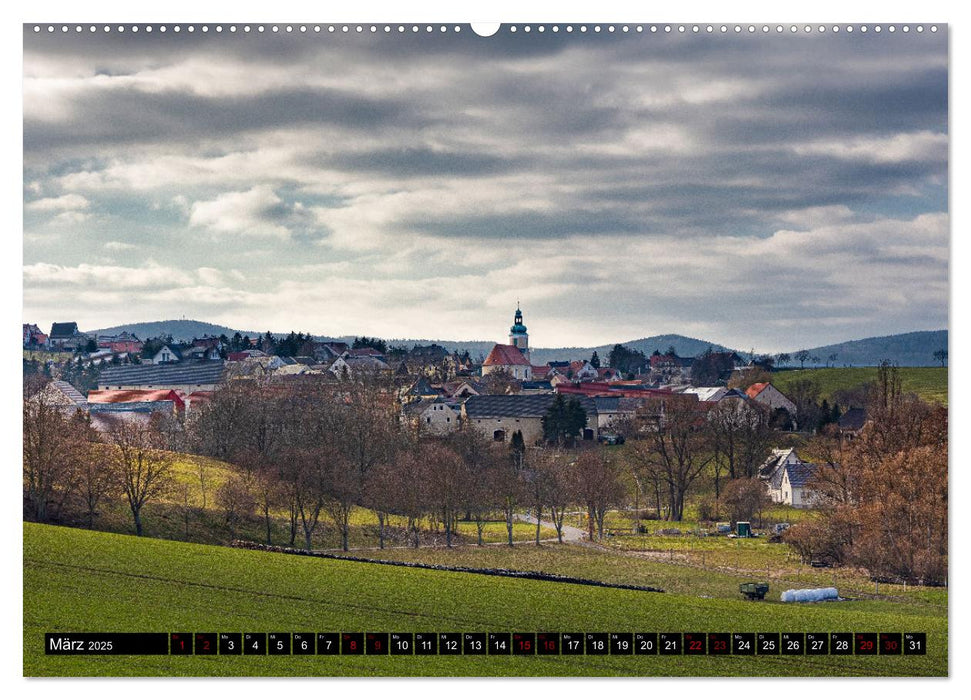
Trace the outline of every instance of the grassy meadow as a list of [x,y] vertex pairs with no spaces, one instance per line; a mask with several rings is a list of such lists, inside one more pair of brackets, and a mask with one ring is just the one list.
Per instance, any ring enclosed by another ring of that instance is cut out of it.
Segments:
[[[936,676],[947,674],[947,594],[923,600],[914,590],[908,597],[798,605],[746,601],[730,591],[736,580],[732,575],[657,562],[599,548],[572,545],[460,548],[452,552],[395,550],[403,558],[440,556],[456,563],[473,554],[475,565],[503,564],[518,568],[568,571],[573,575],[661,585],[670,592],[654,593],[327,560],[175,542],[24,523],[24,674],[28,676],[385,676],[389,675],[544,676],[700,675],[705,676]],[[243,656],[239,657],[47,656],[42,652],[44,632],[167,632],[378,631],[419,632],[470,631],[626,631],[794,631],[926,631],[928,656],[714,657],[710,656],[358,657]],[[672,586],[677,575],[686,576],[681,586]]]
[[[850,389],[866,383],[877,381],[878,367],[833,367],[831,368],[788,369],[772,372],[772,383],[785,394],[788,387],[795,381],[809,379],[816,381],[820,385],[821,397],[831,401],[834,392],[843,389]],[[903,391],[915,393],[925,401],[948,406],[948,367],[900,367],[899,372]]]

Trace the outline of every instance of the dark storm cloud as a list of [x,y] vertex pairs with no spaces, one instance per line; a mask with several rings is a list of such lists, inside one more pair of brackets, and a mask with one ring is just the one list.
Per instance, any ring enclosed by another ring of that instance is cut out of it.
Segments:
[[24,118],[24,150],[105,143],[159,143],[197,137],[211,138],[258,130],[313,125],[338,125],[349,130],[368,130],[393,123],[397,126],[421,126],[409,106],[389,100],[374,100],[331,89],[305,89],[273,90],[253,96],[207,97],[176,92],[154,93],[118,89],[78,97],[73,104],[74,115],[71,121],[54,122]]
[[430,220],[419,218],[402,220],[399,225],[401,232],[415,232],[451,238],[463,238],[487,241],[523,239],[554,240],[576,235],[593,236],[604,234],[636,233],[643,231],[643,225],[635,217],[616,210],[598,210],[566,209],[548,213],[532,211],[513,213],[498,212],[467,216],[457,216],[439,220]]
[[[934,296],[946,282],[947,34],[771,33],[530,32],[503,30],[487,40],[470,32],[384,31],[278,32],[190,32],[25,33],[25,199],[31,208],[25,227],[25,264],[58,265],[58,274],[72,280],[92,250],[106,250],[134,271],[147,259],[186,269],[184,251],[166,252],[189,229],[207,280],[219,280],[230,306],[249,303],[261,324],[280,278],[297,285],[293,300],[328,299],[334,288],[351,289],[344,323],[388,313],[389,324],[416,312],[401,303],[446,288],[462,311],[508,289],[527,292],[550,313],[576,305],[567,295],[593,288],[612,308],[599,318],[708,323],[749,343],[819,345],[816,328],[828,327],[839,337],[947,317],[947,299]],[[233,279],[262,280],[260,299],[229,289]],[[324,269],[292,280],[286,270],[310,260]],[[123,233],[151,226],[152,249]],[[56,238],[82,217],[85,224],[60,248]],[[268,259],[278,266],[275,277],[263,277]],[[385,333],[377,325],[349,332]]]
[[361,153],[339,154],[318,153],[307,157],[307,162],[359,173],[383,173],[393,177],[456,176],[476,176],[501,173],[520,169],[524,166],[523,159],[508,158],[490,154],[455,151],[437,151],[427,148],[404,148],[372,150]]

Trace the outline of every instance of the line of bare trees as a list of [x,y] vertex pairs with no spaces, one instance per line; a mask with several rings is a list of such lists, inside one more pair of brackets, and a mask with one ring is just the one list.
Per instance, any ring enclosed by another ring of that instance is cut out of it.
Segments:
[[110,499],[123,499],[128,506],[136,534],[143,535],[142,513],[145,505],[167,494],[173,486],[172,473],[173,457],[164,447],[161,431],[152,419],[141,421],[106,420],[107,429],[99,433],[93,429],[88,416],[81,411],[52,402],[37,385],[28,385],[25,390],[23,409],[23,501],[25,518],[41,522],[72,522],[81,517],[88,527],[93,527],[102,505]]
[[428,438],[400,419],[392,385],[367,377],[338,384],[309,381],[235,381],[216,392],[210,405],[188,428],[194,451],[229,461],[239,466],[239,473],[215,494],[229,524],[257,511],[264,518],[266,543],[272,544],[274,512],[288,513],[290,546],[300,537],[308,549],[325,523],[333,527],[347,551],[354,511],[362,507],[376,513],[378,546],[385,547],[391,533],[389,523],[393,515],[405,522],[404,535],[411,546],[420,546],[424,532],[436,532],[449,547],[455,542],[460,520],[476,523],[476,542],[483,545],[485,525],[498,514],[506,521],[507,543],[511,545],[517,512],[529,508],[536,518],[536,542],[541,538],[540,520],[548,516],[562,541],[564,514],[569,507],[584,506],[590,514],[591,537],[603,536],[606,509],[625,502],[620,468],[600,452],[527,449],[521,439],[511,447],[496,443],[468,426],[444,438]]

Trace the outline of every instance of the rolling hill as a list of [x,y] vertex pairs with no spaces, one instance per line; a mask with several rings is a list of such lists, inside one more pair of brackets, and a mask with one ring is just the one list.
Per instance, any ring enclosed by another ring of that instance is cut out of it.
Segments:
[[948,348],[948,330],[938,330],[936,331],[922,331],[868,338],[812,348],[807,351],[824,362],[832,355],[837,355],[832,364],[836,366],[874,366],[887,359],[903,367],[939,366],[939,362],[934,358],[934,352]]

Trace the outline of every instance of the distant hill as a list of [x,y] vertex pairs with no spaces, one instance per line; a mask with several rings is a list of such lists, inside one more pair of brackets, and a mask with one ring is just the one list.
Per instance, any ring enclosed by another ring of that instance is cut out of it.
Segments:
[[[684,357],[693,357],[701,354],[711,347],[715,352],[732,350],[714,342],[672,334],[666,334],[622,342],[625,347],[639,351],[649,356],[656,350],[663,353],[672,345],[678,355]],[[531,361],[535,364],[544,364],[549,361],[558,360],[572,360],[589,359],[595,350],[604,365],[615,343],[593,347],[533,348],[531,352]]]
[[[192,320],[168,320],[162,321],[146,322],[127,324],[101,329],[84,331],[92,335],[115,335],[125,331],[134,335],[143,340],[150,338],[171,335],[174,341],[188,341],[208,335],[218,336],[224,334],[230,337],[237,331],[228,327],[210,323]],[[251,336],[255,334],[251,332]]]
[[[836,366],[874,366],[886,359],[903,367],[935,366],[941,364],[932,356],[935,351],[948,348],[948,330],[937,330],[935,331],[920,331],[880,337],[873,337],[836,344],[807,349],[811,355],[820,358],[819,364],[830,364]],[[836,355],[835,361],[827,361],[832,354]],[[799,366],[794,358],[789,366]],[[818,363],[807,362],[806,367]],[[792,350],[789,355],[795,355],[796,350]]]
[[[947,347],[948,331],[941,330],[914,332],[882,337],[875,337],[807,349],[811,355],[819,358],[819,364],[829,363],[838,366],[875,366],[886,358],[901,366],[933,366],[937,363],[932,354],[937,350]],[[230,337],[237,332],[254,337],[267,331],[245,331],[196,320],[169,320],[128,324],[88,331],[88,333],[109,335],[127,331],[143,339],[169,334],[176,340],[188,340],[206,335],[226,335]],[[710,341],[673,334],[666,334],[621,342],[622,345],[650,355],[656,350],[663,353],[672,345],[679,356],[690,357],[700,355],[710,348],[716,351],[731,351],[732,349]],[[595,350],[605,365],[613,344],[588,347],[531,348],[531,362],[538,365],[557,360],[572,360],[589,359]],[[388,344],[407,347],[436,343],[451,351],[469,351],[473,358],[484,358],[495,344],[494,340],[385,339]],[[317,340],[352,342],[356,336],[315,336]],[[273,331],[274,335],[286,335],[287,331]],[[748,352],[736,351],[744,358],[748,358]],[[788,366],[799,366],[794,358]],[[798,349],[792,349],[789,354],[794,356]],[[835,362],[827,359],[835,353]],[[815,363],[806,362],[807,367]]]

